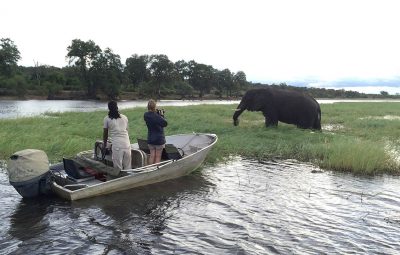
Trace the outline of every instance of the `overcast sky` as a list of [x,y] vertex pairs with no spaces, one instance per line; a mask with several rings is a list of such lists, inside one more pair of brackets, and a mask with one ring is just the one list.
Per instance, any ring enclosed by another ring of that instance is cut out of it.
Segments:
[[213,0],[109,0],[1,0],[0,38],[9,38],[14,41],[21,54],[20,65],[32,66],[34,62],[61,67],[68,64],[66,60],[67,48],[73,39],[92,40],[103,49],[108,47],[121,56],[123,62],[133,54],[165,54],[174,62],[182,59],[211,65],[220,70],[227,68],[233,72],[245,71],[248,81],[269,83],[274,82],[283,82],[318,87],[337,87],[360,86],[352,89],[367,92],[377,92],[384,90],[393,93],[400,93],[400,1],[392,0]]

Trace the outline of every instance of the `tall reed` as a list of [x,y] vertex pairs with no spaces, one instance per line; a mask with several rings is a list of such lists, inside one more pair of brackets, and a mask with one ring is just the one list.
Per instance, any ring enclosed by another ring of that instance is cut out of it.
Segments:
[[[400,103],[339,103],[321,105],[323,132],[299,129],[292,125],[280,123],[277,128],[265,128],[263,115],[258,112],[244,112],[240,118],[240,126],[234,127],[232,123],[232,116],[236,105],[205,105],[178,107],[166,107],[166,116],[169,124],[165,131],[167,135],[196,132],[203,133],[214,133],[218,135],[219,141],[207,158],[207,163],[214,163],[223,160],[228,160],[231,155],[239,155],[260,159],[289,158],[312,163],[329,170],[344,171],[360,174],[400,173],[399,163],[396,158],[399,153],[400,143]],[[95,140],[102,140],[102,124],[106,111],[96,111],[87,113],[49,113],[41,117],[0,120],[0,158],[7,159],[13,152],[28,148],[34,148],[44,150],[52,162],[60,161],[63,156],[71,156],[81,151],[93,148]],[[136,138],[146,138],[147,130],[143,118],[144,108],[133,108],[120,111],[129,117],[129,132],[132,143],[136,142]]]

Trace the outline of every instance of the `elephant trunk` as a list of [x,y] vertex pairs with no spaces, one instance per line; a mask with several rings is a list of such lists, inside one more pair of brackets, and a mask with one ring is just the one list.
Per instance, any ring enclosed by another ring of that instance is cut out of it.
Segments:
[[233,116],[233,122],[234,126],[237,126],[239,123],[238,116],[239,118],[240,114],[245,110],[243,109],[238,107],[235,111],[235,112]]

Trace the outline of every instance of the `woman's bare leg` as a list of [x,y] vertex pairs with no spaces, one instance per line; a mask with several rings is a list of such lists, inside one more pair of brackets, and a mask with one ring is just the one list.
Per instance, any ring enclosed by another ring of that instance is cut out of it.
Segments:
[[151,149],[150,152],[149,165],[156,163],[156,151],[155,149]]
[[159,150],[155,150],[155,163],[159,163],[161,160],[162,153],[163,149]]

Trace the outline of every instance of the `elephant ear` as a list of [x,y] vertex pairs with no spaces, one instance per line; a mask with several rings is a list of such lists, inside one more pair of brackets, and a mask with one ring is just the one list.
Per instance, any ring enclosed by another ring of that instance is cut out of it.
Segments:
[[272,96],[272,95],[268,89],[259,89],[261,90],[257,90],[252,93],[247,102],[248,102],[248,107],[246,108],[250,111],[261,111],[265,110],[266,107],[271,104],[273,99]]

